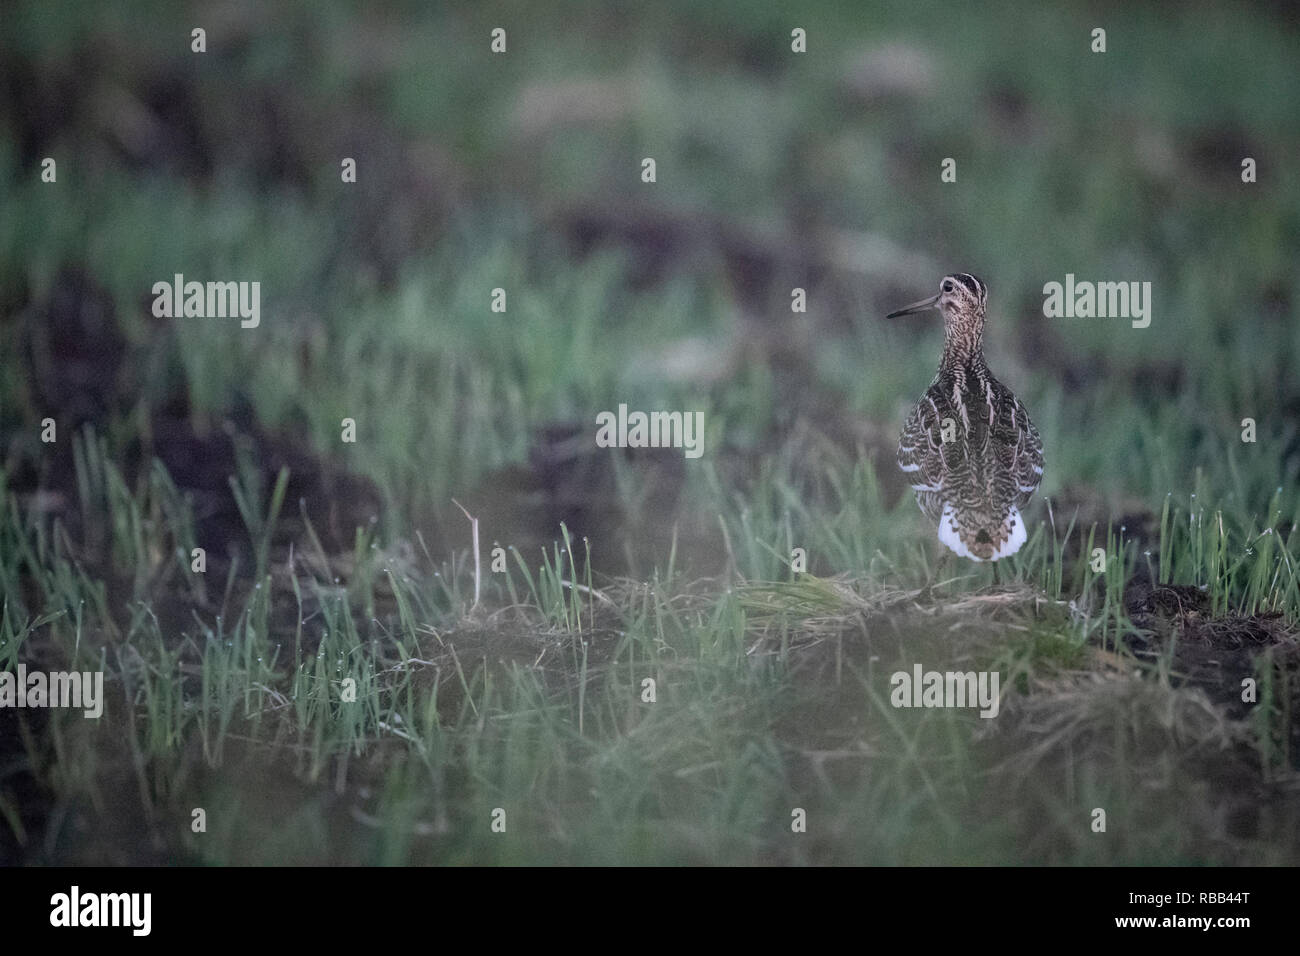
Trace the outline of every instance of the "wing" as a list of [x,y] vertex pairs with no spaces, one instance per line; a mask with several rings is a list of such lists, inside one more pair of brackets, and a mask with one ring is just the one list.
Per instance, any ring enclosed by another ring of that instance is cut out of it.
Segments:
[[1015,481],[1015,500],[1019,507],[1024,507],[1040,485],[1044,468],[1041,438],[1021,402],[1008,390],[1002,406],[1004,412],[999,423],[1004,447],[1008,450],[1005,466]]
[[944,456],[944,447],[939,437],[943,400],[942,395],[934,396],[931,388],[908,417],[900,437],[897,455],[898,466],[905,475],[916,494],[919,505],[931,521],[937,522],[940,517],[948,469]]

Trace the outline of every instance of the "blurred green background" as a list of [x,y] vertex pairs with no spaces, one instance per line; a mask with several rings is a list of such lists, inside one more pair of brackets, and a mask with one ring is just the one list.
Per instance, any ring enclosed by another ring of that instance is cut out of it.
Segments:
[[[435,509],[497,465],[522,459],[537,425],[616,407],[708,407],[713,445],[757,443],[775,420],[831,406],[838,421],[874,420],[888,433],[933,372],[941,334],[937,321],[886,328],[880,312],[928,293],[943,271],[973,270],[991,285],[990,362],[1024,397],[1048,439],[1047,492],[1077,480],[1110,495],[1160,496],[1198,465],[1214,471],[1221,489],[1258,499],[1295,472],[1295,343],[1290,274],[1298,244],[1294,24],[1264,5],[1050,5],[810,4],[789,12],[754,4],[638,5],[301,7],[17,4],[5,26],[3,287],[12,347],[15,315],[51,299],[63,269],[82,269],[113,304],[135,380],[113,392],[115,411],[184,391],[194,414],[221,414],[242,394],[262,420],[336,453],[339,419],[351,414],[374,439],[349,464],[373,476],[399,508]],[[265,323],[251,335],[217,322],[153,323],[141,307],[153,282],[175,274],[261,280]],[[1041,287],[1066,277],[1153,282],[1152,327],[1135,331],[1121,321],[1044,319]],[[22,363],[8,362],[2,409],[7,434],[43,416],[22,394]],[[1266,452],[1274,465],[1240,487],[1228,462]],[[1259,422],[1262,447],[1242,449],[1237,432],[1247,414]],[[508,29],[508,54],[492,55],[486,37],[497,24]],[[59,184],[41,184],[37,162],[47,155],[59,162]],[[790,314],[790,288],[809,287],[809,314]],[[191,53],[188,30],[203,21],[209,52]],[[340,183],[341,157],[358,159],[359,183]],[[790,53],[792,26],[808,31],[808,53]],[[494,287],[509,293],[505,316],[486,308]],[[1241,183],[1242,157],[1258,161],[1259,182]],[[656,159],[658,183],[640,182],[640,160]],[[939,182],[943,158],[957,159],[958,182]],[[1089,51],[1095,25],[1107,29],[1107,53]]]

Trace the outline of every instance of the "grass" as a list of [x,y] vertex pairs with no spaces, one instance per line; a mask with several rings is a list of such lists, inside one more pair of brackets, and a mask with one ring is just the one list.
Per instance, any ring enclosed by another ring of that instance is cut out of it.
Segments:
[[[431,565],[363,546],[345,588],[296,551],[223,598],[216,618],[165,631],[143,596],[120,635],[91,583],[31,549],[5,548],[4,579],[31,576],[60,613],[31,621],[12,598],[5,603],[5,651],[38,645],[41,659],[107,669],[110,691],[103,731],[67,712],[51,711],[45,738],[28,738],[30,766],[94,768],[108,728],[125,727],[139,805],[116,808],[172,836],[167,852],[210,862],[500,862],[547,861],[912,862],[1097,862],[1138,852],[1090,847],[1076,837],[1087,807],[1060,805],[1025,858],[1005,831],[963,824],[1004,786],[1030,790],[1029,801],[1051,801],[1051,774],[1040,787],[989,761],[1018,742],[1046,761],[1070,740],[1120,732],[1135,750],[1099,751],[1078,759],[1116,830],[1137,826],[1147,813],[1106,774],[1134,775],[1134,753],[1160,732],[1183,744],[1164,754],[1172,787],[1207,747],[1197,720],[1262,763],[1286,766],[1287,696],[1268,684],[1253,732],[1216,717],[1200,689],[1173,680],[1168,661],[1138,662],[1120,639],[1132,627],[1112,576],[1058,555],[1084,545],[1082,530],[1048,543],[1042,529],[996,588],[983,567],[934,584],[942,598],[876,581],[925,579],[930,571],[919,548],[880,577],[769,574],[792,535],[822,554],[846,543],[834,513],[811,520],[736,511],[718,503],[731,540],[758,543],[750,552],[733,552],[730,581],[692,581],[669,569],[649,581],[596,582],[580,548],[566,535],[548,553],[513,555],[505,573],[487,574],[481,608],[472,609],[472,563]],[[1199,521],[1170,506],[1159,545],[1186,549],[1185,574],[1213,606],[1296,615],[1293,539],[1259,550],[1217,574],[1176,531]],[[887,703],[887,675],[917,662],[933,668],[994,669],[1003,675],[1004,715],[993,733],[969,713],[896,711]],[[169,541],[186,522],[164,516],[165,484],[157,480],[109,505],[106,551],[129,555],[137,538]],[[1169,844],[1137,839],[1135,847],[1160,846],[1161,859],[1283,861],[1287,852],[1266,840],[1205,843],[1202,829],[1163,830]],[[887,510],[868,492],[853,499],[854,511],[877,529],[908,525],[908,502]],[[69,799],[112,803],[94,772],[57,782]],[[787,821],[797,806],[818,822],[815,839],[796,844]],[[245,802],[305,787],[310,810]],[[182,809],[202,805],[214,825],[206,834],[187,835]],[[249,517],[251,547],[269,554],[269,516]],[[10,541],[28,533],[12,496],[3,515]],[[750,502],[779,504],[784,490],[773,480],[754,488]],[[78,464],[120,485],[113,465],[91,453]],[[126,580],[159,580],[137,562],[116,565]],[[505,808],[511,840],[491,832],[491,812]],[[855,482],[832,467],[826,476],[848,489]],[[1107,565],[1123,563],[1112,534]],[[355,703],[342,700],[347,679],[355,681]],[[1050,710],[1048,746],[1037,714]],[[918,832],[958,839],[914,842]],[[236,813],[241,825],[214,824]]]
[[[142,153],[91,109],[62,122],[0,112],[0,349],[0,476],[0,666],[104,670],[107,710],[99,722],[62,710],[0,710],[0,857],[30,862],[375,863],[1295,864],[1296,632],[1300,617],[1294,310],[1289,268],[1300,245],[1296,209],[1295,37],[1264,13],[1104,11],[1111,52],[1086,53],[1092,19],[1072,10],[995,5],[956,32],[942,6],[887,5],[867,23],[853,5],[824,2],[799,11],[813,52],[787,57],[788,19],[741,4],[509,16],[511,56],[488,60],[484,38],[509,9],[397,7],[397,33],[345,10],[307,23],[288,10],[217,29],[206,61],[170,43],[176,13],[152,5],[148,30],[116,10],[40,19],[22,4],[0,50],[53,96],[89,43],[104,51],[83,85],[121,92],[171,132]],[[891,464],[898,423],[933,371],[940,331],[877,320],[955,267],[980,272],[993,290],[989,361],[1031,409],[1047,448],[1046,480],[1024,549],[995,567],[945,560]],[[596,411],[619,405],[705,411],[705,457],[610,455],[585,446]],[[255,334],[217,321],[154,322],[143,290],[173,273],[261,280],[264,321]],[[1041,285],[1067,274],[1153,281],[1153,325],[1042,319]],[[1001,674],[1000,714],[891,707],[889,675],[914,666]],[[851,94],[857,56],[889,41],[921,52],[932,86]],[[105,351],[116,336],[125,358],[91,384],[41,356]],[[337,183],[337,156],[357,154],[357,188]],[[1238,152],[1259,155],[1261,182],[1241,184]],[[44,154],[61,157],[57,189],[33,173]],[[174,83],[177,117],[149,90],[159,75]],[[959,188],[938,182],[939,158],[959,157]],[[70,275],[86,275],[82,300],[60,306]],[[660,183],[635,181],[645,155],[657,157]],[[809,289],[810,313],[789,313],[793,286]],[[58,419],[58,442],[39,442],[45,416]],[[346,55],[365,42],[385,56]]]

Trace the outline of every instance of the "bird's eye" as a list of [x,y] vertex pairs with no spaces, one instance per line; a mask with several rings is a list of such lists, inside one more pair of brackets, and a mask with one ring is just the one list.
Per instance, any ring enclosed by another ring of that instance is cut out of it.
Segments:
[[945,280],[942,284],[942,291],[945,293],[951,293],[953,290],[953,285],[951,281]]

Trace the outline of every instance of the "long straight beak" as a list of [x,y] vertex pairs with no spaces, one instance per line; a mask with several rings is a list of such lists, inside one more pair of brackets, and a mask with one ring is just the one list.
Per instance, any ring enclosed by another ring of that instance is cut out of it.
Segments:
[[940,298],[940,293],[929,298],[915,303],[890,313],[885,317],[890,319],[921,312],[936,308]]

